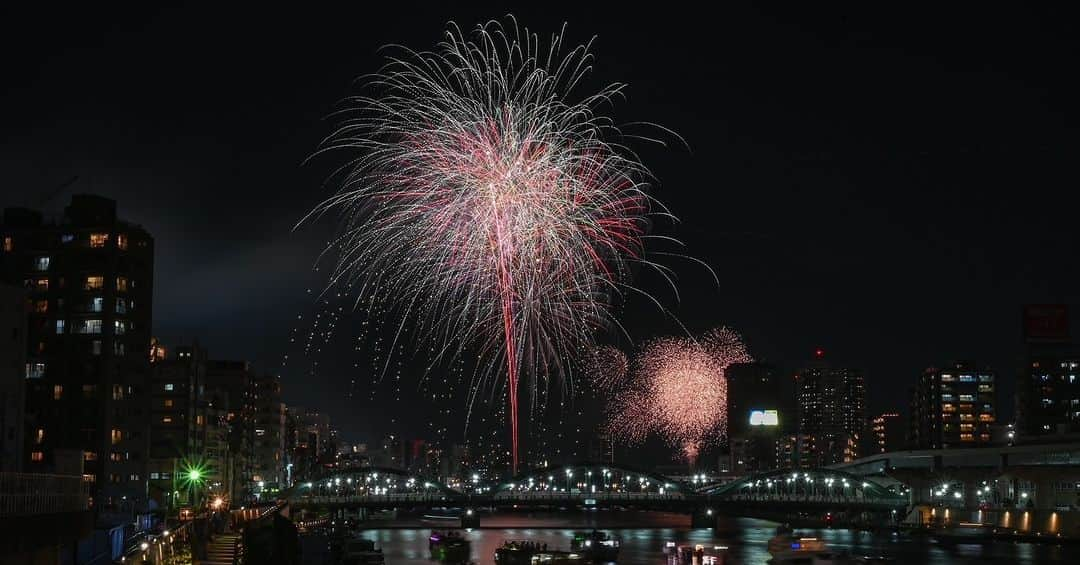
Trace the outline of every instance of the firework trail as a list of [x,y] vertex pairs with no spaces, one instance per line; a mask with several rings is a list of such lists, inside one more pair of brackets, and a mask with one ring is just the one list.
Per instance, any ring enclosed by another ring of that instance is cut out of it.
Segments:
[[317,151],[347,150],[353,159],[338,172],[343,187],[309,214],[306,220],[336,209],[342,216],[339,234],[326,251],[337,257],[328,287],[349,287],[359,309],[401,316],[391,351],[408,328],[435,343],[436,359],[459,356],[467,349],[479,351],[480,364],[468,405],[487,384],[503,385],[509,398],[514,471],[517,467],[519,379],[535,387],[568,374],[564,361],[591,344],[596,330],[612,323],[612,308],[629,292],[640,292],[629,285],[632,262],[655,268],[671,281],[670,270],[642,258],[649,214],[668,214],[645,194],[651,177],[637,157],[618,140],[627,138],[601,110],[622,95],[624,85],[614,84],[588,95],[575,93],[593,61],[589,43],[561,55],[563,36],[554,34],[546,45],[511,19],[507,27],[492,21],[467,34],[452,23],[434,52],[396,48],[379,73],[366,78],[370,93],[350,98],[337,116],[340,124]]
[[727,423],[727,391],[726,370],[733,363],[748,362],[752,360],[739,335],[733,330],[723,327],[711,331],[701,339],[683,338],[663,338],[647,343],[635,357],[630,378],[608,407],[607,432],[629,443],[639,443],[654,433],[660,435],[673,447],[679,449],[690,464],[694,465],[701,448],[725,436]]

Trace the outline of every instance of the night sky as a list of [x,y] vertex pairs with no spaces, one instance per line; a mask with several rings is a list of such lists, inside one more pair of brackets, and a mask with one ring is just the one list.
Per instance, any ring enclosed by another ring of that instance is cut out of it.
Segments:
[[[699,13],[687,8],[658,11],[544,2],[514,9],[521,24],[546,35],[567,21],[572,44],[597,34],[594,88],[615,80],[629,83],[628,100],[618,108],[618,121],[655,121],[683,135],[689,147],[643,148],[643,157],[661,182],[655,193],[683,222],[664,232],[684,240],[688,252],[714,267],[721,284],[690,263],[674,263],[680,276],[681,303],[648,276],[638,285],[660,296],[691,332],[726,323],[742,331],[755,355],[792,370],[822,346],[833,363],[866,369],[870,410],[906,408],[907,389],[922,367],[968,358],[1000,370],[1005,415],[1022,349],[1020,314],[1023,303],[1078,303],[1076,121],[1077,27],[1061,13],[901,11],[881,13],[759,12]],[[165,10],[9,12],[1,16],[5,85],[0,90],[0,204],[60,209],[74,192],[94,192],[118,199],[122,216],[146,226],[156,238],[155,334],[168,342],[198,338],[216,358],[251,359],[263,370],[282,372],[287,401],[328,410],[350,438],[386,431],[385,417],[401,410],[386,390],[369,391],[370,365],[351,349],[360,315],[344,317],[339,335],[317,355],[305,356],[288,339],[320,310],[307,289],[319,289],[322,275],[310,269],[334,226],[331,220],[292,232],[295,221],[332,191],[321,183],[341,159],[323,158],[301,164],[332,127],[324,118],[342,97],[356,92],[354,78],[379,68],[379,46],[393,42],[428,49],[451,18],[465,27],[505,14],[506,7],[424,9],[403,1],[374,9],[355,1],[352,9],[292,5],[244,10],[221,6]],[[622,318],[636,341],[679,330],[644,300],[628,304]],[[399,425],[420,427],[430,411],[421,403]],[[80,181],[45,203],[53,189],[75,174]]]

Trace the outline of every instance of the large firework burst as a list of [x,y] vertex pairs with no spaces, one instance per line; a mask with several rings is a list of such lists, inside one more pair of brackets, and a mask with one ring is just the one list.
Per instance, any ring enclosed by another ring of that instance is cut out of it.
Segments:
[[561,55],[562,35],[554,35],[546,45],[512,21],[508,27],[492,21],[467,34],[452,23],[435,51],[396,50],[379,73],[369,77],[370,93],[348,99],[339,126],[319,150],[346,149],[354,156],[342,172],[342,189],[312,212],[317,215],[336,208],[342,212],[342,229],[330,248],[338,256],[330,281],[355,293],[359,309],[400,313],[399,336],[407,326],[434,341],[438,358],[472,349],[480,353],[481,365],[471,399],[489,382],[504,384],[509,401],[515,471],[517,466],[519,375],[532,385],[568,374],[563,361],[590,344],[596,329],[611,322],[614,303],[629,287],[629,264],[641,260],[648,214],[654,206],[645,191],[650,176],[636,156],[621,144],[622,134],[600,110],[623,92],[618,83],[591,94],[575,94],[593,59],[587,44]]
[[680,450],[689,463],[694,463],[702,447],[725,437],[727,424],[727,391],[726,370],[733,363],[748,362],[752,360],[739,335],[733,330],[723,327],[711,331],[702,338],[662,338],[647,343],[635,357],[629,380],[608,406],[607,432],[629,443],[639,443],[654,433],[660,435],[671,445]]

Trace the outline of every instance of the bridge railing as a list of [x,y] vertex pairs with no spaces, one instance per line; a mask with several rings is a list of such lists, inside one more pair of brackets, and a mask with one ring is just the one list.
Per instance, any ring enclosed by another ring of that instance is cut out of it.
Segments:
[[16,473],[0,473],[0,517],[33,515],[85,511],[90,509],[89,485],[80,475],[63,475]]
[[679,501],[687,499],[682,493],[632,493],[612,492],[578,493],[535,491],[523,491],[521,492],[503,492],[495,493],[492,498],[496,500],[577,500],[630,501]]
[[719,500],[743,502],[781,502],[804,503],[824,503],[890,505],[905,504],[904,499],[861,496],[824,495],[820,494],[789,494],[785,493],[767,494],[758,494],[746,493],[715,497],[714,499]]
[[295,495],[292,500],[317,504],[338,504],[354,502],[419,502],[423,503],[452,501],[467,498],[463,496],[455,496],[428,494],[402,493],[392,494],[372,495],[367,494],[357,495]]

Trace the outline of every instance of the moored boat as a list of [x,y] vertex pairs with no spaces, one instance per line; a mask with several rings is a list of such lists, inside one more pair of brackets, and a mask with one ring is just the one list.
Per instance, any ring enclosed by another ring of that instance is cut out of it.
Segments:
[[458,532],[451,530],[449,531],[433,531],[429,537],[429,548],[431,559],[449,563],[466,563],[470,560],[471,550],[471,543]]

